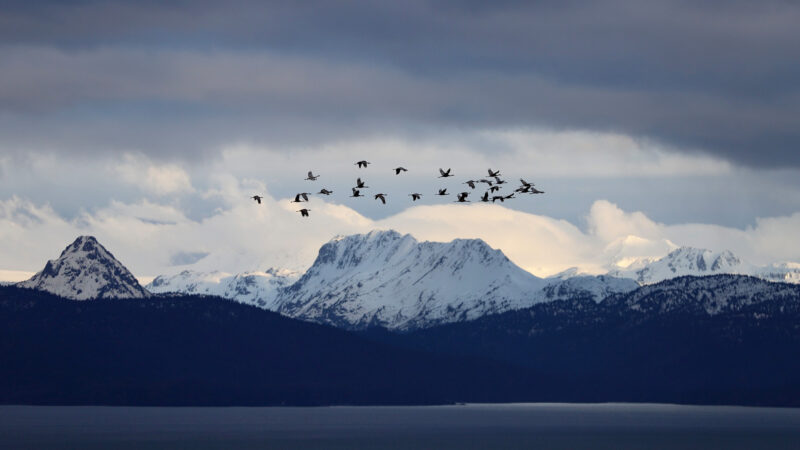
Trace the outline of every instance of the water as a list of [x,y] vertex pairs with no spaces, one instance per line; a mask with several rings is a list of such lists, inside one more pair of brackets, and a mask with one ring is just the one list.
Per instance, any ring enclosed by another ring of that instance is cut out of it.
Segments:
[[506,404],[417,407],[223,408],[57,407],[41,406],[0,406],[0,448],[5,449],[167,449],[253,449],[257,448],[328,449],[492,449],[496,448],[557,449],[749,449],[753,448],[800,449],[800,409],[691,406],[640,404]]

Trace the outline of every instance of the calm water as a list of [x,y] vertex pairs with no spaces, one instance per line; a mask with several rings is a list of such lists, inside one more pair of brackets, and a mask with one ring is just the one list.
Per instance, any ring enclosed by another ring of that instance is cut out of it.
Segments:
[[588,405],[560,404],[512,404],[423,407],[230,408],[37,407],[23,406],[0,406],[0,449],[90,449],[103,448],[126,449],[249,449],[253,448],[396,449],[440,448],[467,449],[519,448],[534,449],[707,449],[711,448],[742,449],[761,448],[800,449],[800,409],[614,404]]

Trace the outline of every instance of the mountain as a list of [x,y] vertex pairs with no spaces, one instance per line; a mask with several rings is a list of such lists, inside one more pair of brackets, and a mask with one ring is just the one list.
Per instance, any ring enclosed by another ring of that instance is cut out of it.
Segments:
[[615,270],[608,274],[613,276],[631,278],[642,284],[650,284],[672,278],[689,275],[699,276],[725,273],[748,274],[753,272],[754,267],[742,261],[730,251],[714,252],[708,250],[689,247],[680,247],[664,257],[637,268]]
[[459,357],[449,357],[377,343],[342,330],[287,318],[269,311],[215,297],[165,295],[133,301],[98,300],[89,302],[74,302],[42,291],[0,286],[0,404],[99,405],[159,405],[164,406],[227,405],[438,404],[460,402],[554,401],[553,386],[564,386],[564,382],[504,363]]
[[642,287],[629,293],[612,295],[600,303],[581,298],[536,304],[528,308],[482,317],[472,321],[450,324],[398,334],[377,330],[364,331],[364,335],[400,346],[447,355],[493,359],[530,368],[555,377],[580,377],[589,383],[576,386],[575,395],[589,401],[632,401],[724,404],[800,405],[800,361],[793,356],[800,353],[800,286],[737,275],[715,275],[702,277],[681,277]]
[[600,300],[609,293],[626,292],[639,287],[635,282],[607,277],[579,277],[568,280],[538,278],[515,265],[499,250],[493,249],[480,239],[457,239],[447,243],[419,242],[410,235],[402,235],[394,231],[373,231],[365,235],[355,235],[336,238],[322,246],[314,263],[296,283],[279,291],[275,301],[276,311],[291,317],[353,329],[377,326],[405,330],[428,327],[443,323],[470,320],[481,316],[527,307],[538,302],[550,301],[577,296]]
[[153,293],[177,293],[211,295],[222,297],[242,303],[249,304],[267,309],[275,309],[274,303],[278,290],[290,285],[298,279],[300,274],[291,270],[271,268],[265,271],[246,272],[234,275],[222,272],[200,272],[186,270],[172,276],[159,276],[146,286],[147,290]]
[[37,273],[32,278],[17,284],[21,287],[46,291],[56,295],[76,300],[82,300],[104,298],[145,298],[150,296],[149,292],[141,286],[133,275],[106,249],[93,236],[80,236],[73,243],[66,247],[57,259],[48,261],[43,270]]
[[728,250],[718,252],[690,247],[680,247],[662,258],[655,260],[646,260],[636,261],[626,268],[611,270],[608,275],[633,279],[642,284],[652,284],[665,280],[682,276],[700,276],[720,274],[728,274],[751,275],[765,280],[794,283],[800,283],[800,264],[794,263],[781,263],[764,266],[758,266],[744,261]]

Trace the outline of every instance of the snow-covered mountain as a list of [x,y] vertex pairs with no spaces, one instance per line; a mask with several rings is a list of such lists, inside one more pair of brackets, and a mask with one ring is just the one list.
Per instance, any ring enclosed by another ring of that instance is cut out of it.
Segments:
[[186,270],[172,276],[158,276],[145,287],[152,293],[178,293],[212,295],[230,299],[242,303],[250,304],[267,309],[275,309],[274,301],[278,290],[292,284],[300,277],[300,273],[285,269],[276,269],[272,268],[265,271],[259,271],[231,274],[217,271],[211,272],[200,272]]
[[46,291],[63,297],[79,300],[102,298],[145,298],[150,296],[149,292],[141,286],[133,275],[107,250],[93,236],[80,236],[62,252],[58,259],[48,261],[43,270],[37,273],[28,280],[18,283],[18,286]]
[[457,239],[448,243],[418,242],[410,235],[402,235],[394,231],[374,231],[364,235],[338,237],[322,246],[312,267],[294,284],[280,291],[275,302],[277,311],[287,316],[349,328],[361,328],[378,325],[394,329],[422,328],[442,323],[470,320],[484,315],[528,307],[533,304],[577,295],[601,300],[609,292],[627,292],[639,286],[633,281],[607,278],[608,282],[596,277],[578,277],[567,280],[538,278],[515,265],[499,250],[493,249],[480,239]]
[[800,282],[800,264],[792,263],[784,263],[765,266],[758,266],[744,261],[729,251],[714,252],[710,250],[690,247],[680,247],[662,258],[656,260],[632,264],[628,268],[612,270],[607,274],[616,277],[631,278],[642,284],[651,284],[677,277],[690,275],[695,276],[701,276],[721,274],[731,274],[748,275],[771,281],[791,282],[796,283]]

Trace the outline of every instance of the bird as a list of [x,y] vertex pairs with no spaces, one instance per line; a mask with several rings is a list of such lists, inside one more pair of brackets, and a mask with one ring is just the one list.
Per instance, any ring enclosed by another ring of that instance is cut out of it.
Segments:
[[491,199],[493,203],[497,200],[501,200],[499,201],[504,202],[505,197],[501,196],[493,196]]
[[480,200],[483,202],[488,202],[489,200],[489,191],[485,192],[483,196],[482,196]]
[[366,186],[364,181],[361,180],[361,178],[358,178],[356,188],[359,189],[368,188],[368,186]]
[[255,196],[250,197],[254,200],[259,204],[263,203],[262,202],[263,197],[258,195],[253,195]]
[[296,212],[300,212],[302,217],[309,217],[309,215],[308,213],[312,210],[304,208]]
[[515,192],[524,193],[530,193],[531,186],[529,185],[527,186],[522,186],[516,189]]
[[534,186],[534,183],[530,183],[526,181],[525,180],[520,178],[520,181],[523,186],[527,187]]
[[472,189],[475,189],[475,181],[473,180],[469,180],[463,183],[466,184]]
[[504,199],[510,199],[515,198],[513,193],[510,194],[505,196]]
[[376,199],[380,199],[384,205],[386,202],[385,196],[388,194],[380,193],[379,194],[375,194],[374,197]]
[[445,189],[439,189],[437,194],[435,194],[441,196],[450,195],[447,192],[447,191],[446,187]]
[[308,201],[308,194],[311,194],[309,193],[298,193],[292,202],[298,202]]
[[363,195],[361,195],[359,190],[355,188],[352,188],[352,193],[351,197],[363,197]]
[[313,175],[312,171],[309,171],[308,174],[307,178],[304,180],[308,180],[313,181],[317,180],[318,177],[319,179],[319,175]]
[[488,176],[491,177],[497,177],[500,175],[500,171],[499,170],[495,171],[492,171],[489,167],[488,172]]
[[463,192],[459,194],[458,193],[456,202],[469,202],[469,200],[466,200],[466,199],[469,194],[469,192]]
[[394,169],[396,175],[398,175],[402,172],[406,172],[407,170],[406,168],[402,167],[398,167]]
[[454,176],[450,174],[451,170],[449,167],[447,171],[442,170],[444,169],[439,168],[440,175],[439,178]]
[[496,181],[495,184],[501,185],[499,184],[504,184],[507,182],[504,180],[502,180],[498,177],[496,176],[494,177]]
[[488,186],[492,186],[493,182],[491,180],[481,179],[477,181],[483,183],[490,185]]
[[499,186],[491,186],[488,191],[493,193],[501,189]]
[[365,160],[362,160],[355,163],[358,167],[359,168],[367,168],[367,166],[371,163]]
[[328,195],[329,195],[333,193],[333,191],[328,190],[324,188],[317,194]]
[[412,201],[415,201],[420,199],[422,195],[422,194],[417,193],[413,193],[408,195],[412,197]]

